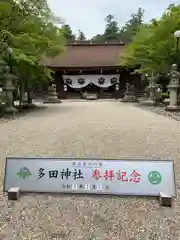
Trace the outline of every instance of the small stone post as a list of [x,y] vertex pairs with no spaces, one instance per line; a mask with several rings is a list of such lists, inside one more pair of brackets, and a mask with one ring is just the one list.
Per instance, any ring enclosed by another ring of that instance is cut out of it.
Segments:
[[7,115],[14,116],[15,116],[18,111],[17,109],[13,107],[13,91],[15,90],[15,86],[14,88],[13,83],[17,78],[16,76],[10,73],[9,67],[6,67],[6,76],[5,74],[6,81],[3,87],[3,89],[5,92],[5,96],[7,100],[7,105],[5,109],[5,113],[7,113]]
[[177,65],[173,63],[172,68],[170,75],[170,84],[167,86],[170,92],[170,100],[169,104],[165,109],[165,110],[170,111],[180,111],[180,107],[178,106],[177,105],[177,95],[179,87],[180,87],[179,82],[180,74],[177,69]]

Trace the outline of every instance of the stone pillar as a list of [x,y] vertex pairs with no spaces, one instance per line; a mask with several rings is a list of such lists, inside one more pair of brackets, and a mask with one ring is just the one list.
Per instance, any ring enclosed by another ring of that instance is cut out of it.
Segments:
[[165,110],[170,111],[180,111],[180,107],[178,106],[177,105],[177,95],[179,87],[180,87],[179,82],[180,74],[177,70],[177,66],[178,65],[174,64],[173,63],[172,68],[170,75],[170,85],[169,83],[168,88],[170,92],[170,100],[169,104],[165,109]]
[[15,89],[13,82],[18,79],[17,78],[17,77],[9,72],[9,68],[7,67],[6,81],[3,87],[4,93],[5,91],[5,97],[7,100],[7,104],[5,105],[7,105],[5,109],[5,113],[9,116],[15,116],[18,111],[17,109],[13,107],[14,103],[13,105],[14,98],[13,100],[13,92]]
[[2,86],[5,81],[5,74],[4,76],[5,72],[5,69],[7,65],[4,61],[0,59],[0,86],[1,84]]

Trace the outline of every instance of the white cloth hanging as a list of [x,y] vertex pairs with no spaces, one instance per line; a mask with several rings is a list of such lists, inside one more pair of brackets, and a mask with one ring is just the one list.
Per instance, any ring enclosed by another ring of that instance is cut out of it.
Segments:
[[120,79],[120,74],[112,75],[102,75],[98,74],[100,75],[62,75],[64,83],[68,85],[68,86],[73,88],[77,88],[77,89],[85,87],[92,83],[93,84],[99,87],[103,88],[107,88],[117,83],[119,83]]

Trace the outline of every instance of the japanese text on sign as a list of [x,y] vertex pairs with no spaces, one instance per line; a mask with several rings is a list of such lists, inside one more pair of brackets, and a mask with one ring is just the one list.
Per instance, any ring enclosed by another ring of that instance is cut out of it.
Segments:
[[[49,170],[48,173],[48,177],[51,178],[55,178],[57,179],[58,177],[63,180],[65,179],[68,180],[71,176],[73,180],[82,179],[84,178],[83,174],[81,169],[75,169],[72,171],[69,170],[69,168],[66,168],[61,171],[55,170]],[[40,168],[38,174],[38,180],[42,178],[46,175],[45,170],[44,168]]]
[[159,196],[159,192],[164,192],[174,196],[175,194],[175,182],[173,161],[166,161],[116,160],[109,160],[71,159],[35,158],[11,158],[6,159],[6,164],[4,186],[4,191],[8,191],[11,187],[19,187],[22,192],[62,192],[93,193],[127,195]]
[[[92,169],[92,178],[96,179],[94,180],[99,180],[103,179],[107,181],[108,180],[112,181],[115,180],[121,181],[124,182],[130,182],[139,183],[141,179],[141,174],[139,173],[135,170],[130,174],[128,176],[128,173],[124,171],[118,170],[105,170],[104,173],[100,173],[102,172],[98,169],[94,169],[93,171]],[[53,178],[58,179],[67,180],[71,177],[73,180],[84,179],[83,172],[81,169],[77,169],[71,170],[68,168],[64,169],[61,170],[63,171],[53,170],[49,170],[48,172],[48,176],[50,179]],[[40,168],[38,172],[38,180],[42,179],[47,173],[46,173],[44,168]]]
[[140,179],[141,175],[140,173],[139,173],[135,170],[134,169],[132,173],[128,175],[128,173],[124,171],[118,170],[105,170],[104,175],[102,175],[99,169],[95,169],[93,172],[92,177],[96,179],[97,180],[104,178],[106,180],[110,180],[112,181],[114,179],[124,182],[132,182],[136,183],[140,182],[141,178]]

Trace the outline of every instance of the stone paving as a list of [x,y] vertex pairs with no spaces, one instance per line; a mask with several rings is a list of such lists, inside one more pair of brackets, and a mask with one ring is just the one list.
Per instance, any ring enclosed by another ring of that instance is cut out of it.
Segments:
[[[49,105],[42,110],[31,113],[12,121],[0,121],[0,164],[1,190],[2,187],[4,163],[6,155],[25,156],[47,156],[121,158],[138,158],[171,159],[175,160],[176,175],[178,195],[179,195],[180,167],[180,123],[174,120],[131,106],[131,104],[124,104],[117,101],[106,102],[102,101],[82,102],[65,101],[59,105]],[[180,203],[179,198],[175,199],[173,203],[173,208],[163,208],[159,206],[159,202],[155,199],[147,198],[111,197],[61,196],[35,195],[23,196],[19,202],[7,202],[5,196],[1,191],[0,198],[0,239],[12,240],[31,239],[36,240],[40,239],[95,240],[142,240],[146,239],[163,240],[174,239],[179,240],[180,236]]]

